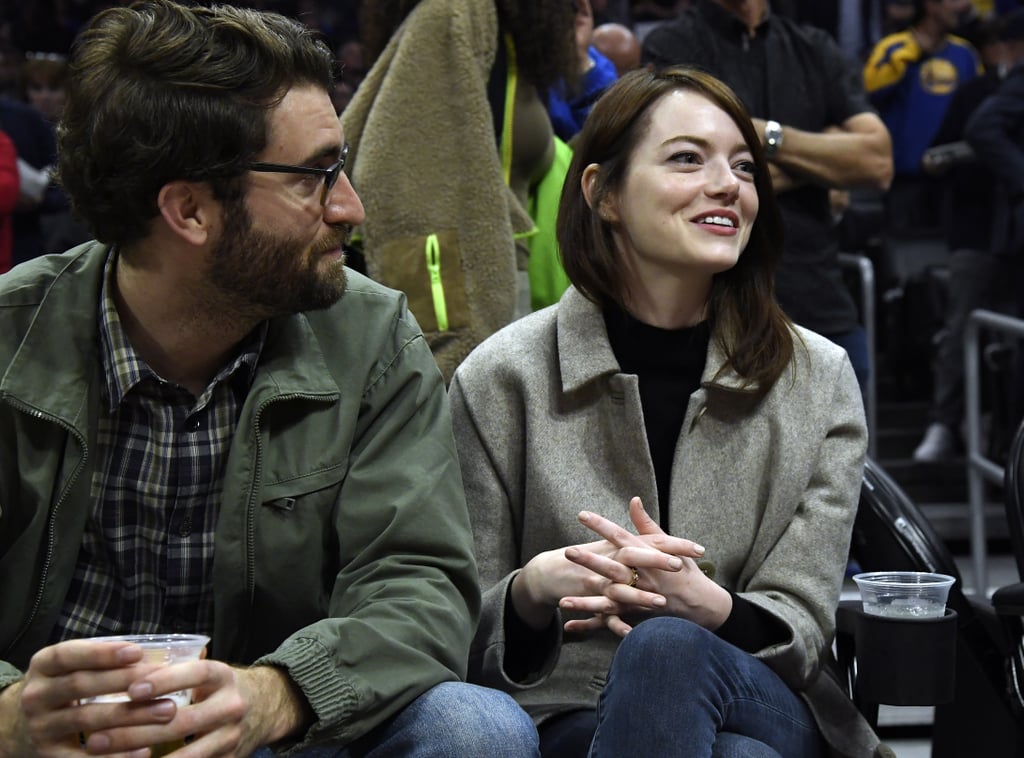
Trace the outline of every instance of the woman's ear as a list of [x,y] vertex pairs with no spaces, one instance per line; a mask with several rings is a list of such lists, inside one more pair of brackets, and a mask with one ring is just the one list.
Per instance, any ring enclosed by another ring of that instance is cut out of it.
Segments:
[[595,208],[594,203],[596,199],[596,188],[601,168],[599,164],[591,163],[584,169],[581,179],[581,189],[588,206],[597,213],[604,222],[618,222],[618,216],[613,198],[610,193],[604,193],[599,202],[599,207]]
[[176,179],[164,185],[158,194],[157,202],[161,217],[171,231],[192,245],[201,246],[208,240],[217,217],[213,207],[215,202],[207,186],[201,183]]

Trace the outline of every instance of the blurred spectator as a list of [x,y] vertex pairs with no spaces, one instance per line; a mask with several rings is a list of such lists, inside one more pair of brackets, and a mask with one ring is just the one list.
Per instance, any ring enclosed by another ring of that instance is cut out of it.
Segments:
[[923,153],[931,144],[957,87],[984,72],[977,51],[965,40],[953,34],[960,22],[961,14],[970,8],[970,0],[914,0],[911,25],[904,31],[889,35],[876,44],[863,69],[865,88],[871,101],[883,119],[892,137],[895,178],[886,198],[888,231],[905,231],[938,230],[940,226],[939,209],[941,205],[936,183],[922,174],[920,167]]
[[[992,246],[995,253],[1013,256],[1018,266],[1024,250],[1024,9],[1006,15],[1004,35],[1007,39],[1007,52],[1012,65],[1005,79],[994,92],[981,103],[972,115],[965,128],[965,137],[981,161],[1000,183],[1000,191],[996,193],[994,213]],[[1021,297],[1019,285],[1016,294]]]
[[882,0],[883,6],[882,35],[886,36],[906,30],[912,24],[914,16],[914,0]]
[[67,62],[65,56],[55,53],[28,53],[20,71],[21,97],[38,111],[49,123],[55,124],[59,121],[66,99]]
[[0,97],[0,129],[7,133],[17,150],[20,181],[20,198],[14,217],[13,264],[39,256],[45,252],[41,223],[41,214],[52,202],[59,206],[67,204],[63,194],[50,183],[50,172],[56,158],[56,142],[53,127],[35,108],[19,99]]
[[1003,191],[990,170],[976,159],[964,139],[967,121],[981,103],[996,90],[1006,72],[1009,39],[1024,36],[1024,28],[1016,24],[1004,28],[998,23],[990,23],[985,25],[992,33],[981,37],[979,51],[985,64],[985,73],[956,89],[931,148],[923,156],[923,170],[941,177],[947,189],[946,238],[949,251],[948,301],[942,330],[938,336],[933,372],[933,390],[928,426],[912,457],[918,462],[935,463],[949,460],[963,452],[961,427],[964,417],[964,364],[963,341],[967,318],[971,311],[979,307],[1012,313],[1013,257],[992,250],[993,209]]
[[581,128],[594,103],[618,77],[615,64],[593,46],[594,20],[589,0],[575,0],[577,11],[575,26],[575,36],[580,76],[576,83],[559,82],[548,91],[547,108],[555,134],[563,141],[569,142]]
[[18,201],[20,180],[18,172],[16,151],[13,143],[5,133],[0,130],[0,275],[11,269],[12,263],[13,219],[13,213]]
[[339,115],[350,101],[356,90],[363,80],[366,73],[365,53],[361,42],[357,39],[349,39],[339,47],[336,55],[339,68],[332,95],[332,100],[336,111]]
[[620,23],[608,22],[595,27],[592,36],[591,43],[596,50],[611,61],[615,66],[618,76],[628,71],[639,67],[641,62],[641,46],[635,34],[626,26]]
[[[63,55],[55,53],[28,53],[21,69],[21,88],[23,99],[44,118],[55,135],[56,124],[60,120],[66,99],[67,60]],[[68,198],[61,188],[50,179],[48,172],[41,172],[37,181],[46,183],[41,188],[36,207],[39,217],[39,226],[41,237],[40,253],[59,252],[91,239],[91,235],[73,215]],[[30,257],[25,251],[18,255],[18,263]],[[23,175],[28,169],[23,165]],[[28,185],[23,180],[23,187]]]

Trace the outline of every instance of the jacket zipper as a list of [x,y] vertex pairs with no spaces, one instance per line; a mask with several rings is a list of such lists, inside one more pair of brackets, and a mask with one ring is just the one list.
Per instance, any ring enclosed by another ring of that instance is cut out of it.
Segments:
[[239,626],[245,630],[239,651],[244,652],[248,647],[251,616],[255,592],[255,536],[256,492],[262,477],[262,463],[263,453],[260,427],[262,414],[269,405],[276,402],[300,399],[323,402],[330,401],[332,396],[298,393],[268,398],[256,409],[254,425],[254,436],[256,449],[254,470],[246,515],[246,560],[245,589],[248,602],[245,611],[245,621]]
[[50,513],[48,521],[46,553],[33,606],[25,623],[12,640],[8,649],[15,647],[30,627],[40,607],[48,574],[52,561],[54,549],[56,520],[61,507],[84,467],[88,456],[85,439],[76,429],[56,417],[9,398],[8,402],[15,408],[38,419],[49,421],[56,424],[72,435],[82,448],[82,457],[67,482]]
[[438,331],[447,331],[449,327],[447,314],[445,293],[441,273],[441,254],[439,242],[436,234],[429,234],[426,239],[425,251],[426,257],[426,263],[430,279],[432,299]]

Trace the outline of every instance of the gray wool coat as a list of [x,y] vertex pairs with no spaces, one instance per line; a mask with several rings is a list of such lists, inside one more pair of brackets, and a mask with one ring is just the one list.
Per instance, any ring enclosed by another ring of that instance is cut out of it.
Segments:
[[[644,430],[637,376],[620,374],[599,309],[571,287],[558,304],[513,323],[483,342],[457,369],[450,388],[453,418],[484,593],[482,618],[471,653],[470,679],[511,692],[536,720],[581,707],[595,707],[618,639],[608,631],[572,638],[552,633],[543,666],[526,682],[511,681],[503,665],[505,657],[527,654],[507,647],[504,616],[508,589],[515,572],[537,553],[596,539],[575,517],[581,509],[594,511],[630,529],[628,501],[638,494],[655,522],[659,520],[655,475]],[[755,653],[808,701],[824,734],[839,755],[870,756],[886,752],[822,663],[831,642],[861,480],[867,433],[860,391],[845,351],[817,334],[798,328],[792,365],[763,397],[743,387],[740,378],[730,371],[714,379],[725,360],[713,334],[700,389],[692,394],[675,454],[669,505],[671,532],[704,545],[717,582],[773,615],[790,631],[788,640]]]

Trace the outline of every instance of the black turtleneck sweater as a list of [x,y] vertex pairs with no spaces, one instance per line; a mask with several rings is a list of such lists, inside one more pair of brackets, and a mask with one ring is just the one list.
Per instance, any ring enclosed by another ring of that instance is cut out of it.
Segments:
[[612,349],[623,373],[637,375],[646,434],[655,472],[662,529],[669,531],[668,508],[673,458],[691,394],[698,389],[705,364],[710,335],[709,327],[706,321],[691,327],[669,330],[649,325],[618,309],[606,309],[604,316]]
[[[710,339],[710,328],[706,321],[691,327],[669,330],[645,324],[624,311],[610,308],[605,310],[604,317],[612,349],[623,373],[637,375],[646,434],[655,472],[659,504],[660,524],[665,533],[671,533],[669,521],[669,497],[673,460],[691,394],[699,388]],[[718,636],[744,650],[753,652],[788,638],[788,630],[774,617],[730,591],[733,599],[733,608],[729,618],[715,631]]]

